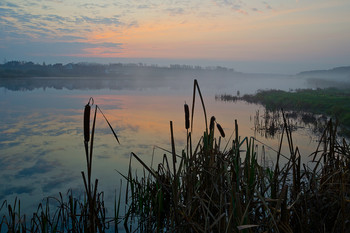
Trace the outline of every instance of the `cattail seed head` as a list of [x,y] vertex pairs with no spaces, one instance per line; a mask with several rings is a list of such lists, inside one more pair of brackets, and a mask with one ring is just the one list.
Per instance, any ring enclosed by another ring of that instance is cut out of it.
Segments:
[[217,123],[218,124],[216,124],[219,131],[222,137],[224,138],[225,136],[224,130],[222,129],[221,125]]
[[216,118],[213,116],[212,115],[210,122],[210,128],[209,126],[210,132],[214,130],[214,125]]
[[84,118],[83,122],[84,126],[84,141],[87,142],[89,141],[90,133],[90,116],[91,108],[90,104],[93,105],[94,103],[94,101],[92,97],[91,96],[88,102],[85,106],[84,111]]
[[185,116],[185,128],[188,129],[189,129],[190,125],[189,114],[189,107],[185,102],[184,106]]
[[84,141],[87,142],[89,141],[90,127],[90,114],[91,108],[89,104],[87,104],[86,106],[85,104],[84,113]]

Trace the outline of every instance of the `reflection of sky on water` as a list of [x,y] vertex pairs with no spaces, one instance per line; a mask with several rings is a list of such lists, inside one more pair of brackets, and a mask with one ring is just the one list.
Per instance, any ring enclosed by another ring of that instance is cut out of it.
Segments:
[[[184,121],[183,105],[186,101],[190,106],[192,101],[192,92],[191,87],[181,91],[174,89],[173,91],[148,89],[128,91],[102,89],[98,90],[75,90],[35,89],[31,91],[10,91],[0,87],[0,188],[0,201],[7,199],[11,202],[17,195],[21,200],[21,205],[33,212],[43,197],[56,196],[60,192],[64,193],[71,188],[80,194],[83,187],[81,172],[86,170],[85,154],[83,145],[82,126],[83,109],[88,100],[92,96],[118,134],[121,145],[118,145],[102,116],[98,111],[97,118],[94,147],[93,168],[93,177],[99,179],[99,186],[106,194],[106,198],[113,200],[115,191],[119,186],[121,177],[116,171],[126,174],[128,168],[130,152],[134,152],[148,164],[152,161],[153,145],[170,150],[170,119],[174,124],[174,133],[178,155],[184,147],[186,136]],[[257,106],[239,102],[235,104],[231,103],[215,102],[213,95],[214,89],[209,96],[203,91],[208,117],[215,115],[218,122],[222,125],[228,136],[234,131],[234,120],[238,118],[240,134],[246,136],[253,135],[250,117],[254,115]],[[194,142],[198,141],[204,128],[204,120],[200,102],[197,96],[195,116]],[[161,159],[164,151],[155,148],[155,163]],[[309,147],[305,139],[297,140],[295,145],[300,141],[302,149]],[[269,141],[272,147],[277,148],[278,138],[274,141]],[[229,138],[222,139],[222,145],[230,143]],[[133,166],[140,167],[137,162],[133,160]]]
[[100,190],[114,194],[114,190],[118,187],[121,178],[115,170],[126,173],[129,161],[130,152],[133,151],[149,161],[153,145],[159,142],[167,143],[168,139],[163,140],[161,127],[168,124],[170,117],[166,117],[166,123],[156,120],[153,111],[157,111],[151,97],[145,97],[150,99],[146,100],[141,96],[119,96],[115,93],[104,94],[100,91],[96,93],[86,93],[82,91],[59,91],[47,89],[43,90],[37,89],[32,91],[16,92],[1,90],[1,110],[0,115],[1,119],[0,130],[0,154],[1,158],[0,169],[0,200],[13,200],[17,195],[22,201],[22,206],[36,206],[44,197],[56,195],[60,192],[64,192],[71,188],[81,190],[83,186],[80,172],[84,170],[86,165],[82,133],[82,118],[83,108],[90,96],[94,96],[95,101],[100,107],[120,137],[121,145],[117,144],[101,114],[97,114],[93,167],[93,175],[100,180]]

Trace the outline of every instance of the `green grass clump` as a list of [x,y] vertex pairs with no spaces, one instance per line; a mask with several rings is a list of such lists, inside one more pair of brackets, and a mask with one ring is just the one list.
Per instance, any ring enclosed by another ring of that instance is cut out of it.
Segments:
[[259,103],[266,107],[267,110],[274,111],[278,111],[282,108],[285,110],[309,112],[316,114],[322,114],[338,120],[340,125],[350,129],[350,90],[346,89],[326,88],[328,89],[299,89],[293,92],[289,92],[278,90],[261,90],[253,95],[246,95],[239,97],[228,95],[222,95],[216,98],[227,101],[243,100],[252,103]]

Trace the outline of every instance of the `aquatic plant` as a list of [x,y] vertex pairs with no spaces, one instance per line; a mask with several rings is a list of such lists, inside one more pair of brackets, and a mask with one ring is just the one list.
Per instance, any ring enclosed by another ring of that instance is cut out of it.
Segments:
[[60,191],[59,197],[46,197],[44,202],[39,204],[37,209],[29,219],[25,214],[21,214],[20,200],[15,199],[12,205],[5,200],[0,208],[0,211],[8,211],[2,216],[0,224],[0,232],[92,232],[103,232],[110,231],[113,225],[117,233],[118,230],[117,226],[120,221],[119,211],[120,207],[121,193],[119,192],[118,202],[116,194],[115,199],[114,216],[106,216],[107,210],[104,201],[104,192],[98,192],[98,179],[92,180],[92,165],[95,131],[95,126],[97,115],[97,110],[99,110],[110,128],[118,144],[119,140],[113,128],[98,105],[95,105],[95,109],[92,121],[92,127],[90,124],[91,106],[95,104],[93,98],[90,98],[84,109],[83,117],[84,143],[87,167],[87,174],[83,171],[81,171],[85,192],[82,198],[80,195],[73,195],[73,190],[68,190],[65,199]]
[[[190,117],[185,104],[185,122],[190,121],[191,128],[186,122],[187,136],[187,145],[179,155],[175,148],[172,122],[170,122],[171,150],[165,152],[162,162],[154,168],[145,164],[135,153],[131,153],[131,157],[141,164],[145,171],[141,177],[133,173],[130,159],[129,172],[125,177],[129,187],[126,191],[129,196],[125,225],[130,232],[236,232],[322,232],[326,231],[345,232],[349,228],[350,208],[348,196],[350,192],[349,182],[349,147],[345,140],[340,145],[336,140],[336,128],[330,120],[320,142],[319,146],[312,155],[313,167],[301,163],[301,155],[299,149],[293,145],[292,129],[282,110],[283,117],[281,139],[274,166],[266,167],[264,161],[258,158],[256,139],[252,137],[240,137],[237,120],[235,123],[235,129],[226,145],[222,145],[222,127],[217,124],[221,136],[215,137],[215,117],[211,117],[209,131],[207,125],[205,105],[197,82],[195,79],[192,112]],[[205,120],[205,131],[197,144],[192,145],[193,125],[193,118],[196,89],[199,93]],[[290,152],[289,156],[281,154],[282,143],[287,143]],[[281,162],[282,156],[287,162]],[[331,206],[332,210],[326,212]]]
[[[101,112],[119,144],[119,138],[101,110],[96,104],[91,127],[90,122],[91,108],[94,104],[91,97],[84,109],[84,143],[87,168],[86,173],[82,172],[85,193],[82,197],[73,195],[73,191],[68,191],[65,198],[60,192],[58,197],[48,197],[41,203],[31,217],[21,214],[20,201],[16,199],[12,205],[5,200],[0,207],[1,215],[0,231],[17,232],[105,232],[118,231],[119,227],[124,226],[126,232],[348,232],[350,221],[350,147],[345,139],[339,140],[337,133],[337,125],[330,120],[327,125],[316,149],[310,156],[311,164],[301,164],[301,154],[298,147],[294,145],[291,126],[282,110],[280,146],[276,150],[276,159],[273,166],[265,166],[263,146],[259,151],[259,141],[253,137],[243,137],[239,135],[239,126],[236,119],[234,129],[224,144],[222,138],[227,137],[223,127],[218,123],[215,116],[211,116],[208,128],[207,113],[198,83],[195,79],[191,112],[188,105],[184,104],[186,137],[186,146],[177,154],[173,130],[174,126],[170,120],[170,150],[163,149],[164,153],[162,160],[155,168],[149,166],[135,153],[131,152],[128,174],[122,174],[126,181],[126,202],[121,204],[121,188],[119,192],[119,196],[115,195],[114,216],[107,216],[109,206],[105,206],[104,193],[98,191],[98,179],[92,180],[92,168],[95,126],[97,110]],[[197,91],[201,102],[205,125],[202,135],[197,143],[193,143],[195,101]],[[139,176],[134,172],[132,164],[135,160],[143,166],[143,175]],[[286,142],[289,149],[288,156],[281,153],[281,148]],[[120,207],[125,205],[127,210],[124,216],[120,216]]]
[[[350,89],[325,88],[327,89],[300,89],[288,92],[280,90],[259,90],[255,95],[249,95],[237,96],[226,94],[216,95],[216,100],[227,101],[234,101],[243,100],[250,103],[256,103],[261,104],[269,111],[278,111],[282,108],[286,111],[293,111],[303,113],[302,117],[306,122],[310,120],[310,114],[311,112],[313,117],[320,115],[331,117],[339,122],[340,128],[339,132],[346,136],[350,135],[349,131],[350,125],[350,107],[349,103],[350,95]],[[309,114],[305,114],[306,111]]]

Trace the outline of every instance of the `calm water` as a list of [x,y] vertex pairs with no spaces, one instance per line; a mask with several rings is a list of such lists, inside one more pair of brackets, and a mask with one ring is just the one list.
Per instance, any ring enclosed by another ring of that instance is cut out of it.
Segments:
[[[11,204],[16,196],[21,199],[22,209],[29,213],[35,211],[39,203],[47,196],[57,196],[59,192],[66,193],[70,188],[78,195],[82,193],[83,187],[81,172],[86,170],[86,165],[82,129],[83,108],[91,96],[103,111],[118,135],[121,144],[118,145],[101,114],[97,113],[97,120],[93,161],[93,177],[99,179],[99,190],[104,191],[106,201],[110,203],[114,200],[115,191],[119,189],[121,177],[116,170],[126,175],[129,163],[130,151],[138,154],[147,164],[151,164],[153,151],[155,163],[159,161],[164,152],[158,149],[153,150],[155,145],[170,150],[169,120],[173,121],[177,152],[180,153],[184,147],[185,137],[183,103],[192,104],[193,79],[181,80],[173,80],[169,78],[162,82],[151,83],[155,80],[135,80],[131,83],[107,80],[102,81],[89,78],[71,79],[53,80],[39,79],[29,83],[19,80],[2,82],[0,89],[0,201],[8,200]],[[239,90],[241,94],[254,92],[258,89],[277,88],[286,90],[305,87],[305,81],[297,79],[256,77],[247,80],[240,78],[231,79],[199,80],[199,82],[206,105],[208,117],[214,115],[229,136],[234,131],[234,120],[238,119],[240,136],[254,136],[253,119],[257,109],[263,110],[261,106],[248,104],[243,102],[229,103],[215,101],[215,94],[235,94]],[[308,130],[302,130],[295,134],[295,141],[307,162],[307,155],[314,149],[315,141]],[[194,135],[197,139],[201,136],[204,124],[204,120],[198,96],[197,95]],[[267,140],[256,135],[258,139],[272,147],[277,148],[279,138]],[[267,148],[267,155],[273,160],[275,153]],[[137,161],[133,161],[133,167],[139,168]],[[227,144],[228,137],[223,140]],[[87,83],[94,84],[87,87]],[[284,148],[286,155],[288,150]]]

